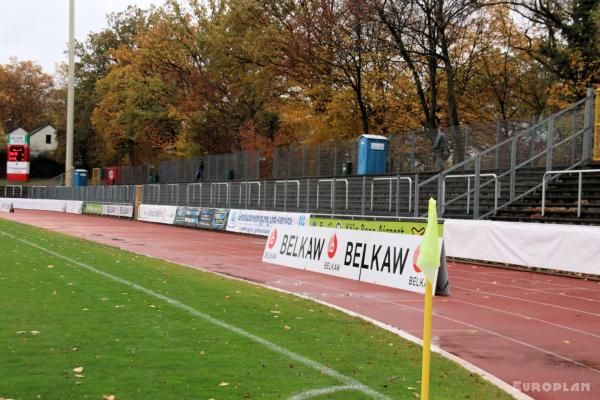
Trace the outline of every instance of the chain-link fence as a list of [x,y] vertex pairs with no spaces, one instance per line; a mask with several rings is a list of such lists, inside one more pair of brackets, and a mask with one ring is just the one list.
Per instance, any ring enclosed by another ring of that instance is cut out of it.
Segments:
[[239,152],[216,155],[209,155],[200,157],[175,160],[163,161],[159,162],[159,168],[158,175],[160,184],[161,183],[195,182],[201,158],[204,164],[203,181],[231,180],[232,179],[257,179],[260,174],[260,154],[258,150],[248,150]]
[[[157,171],[150,165],[120,167],[119,184],[170,183],[195,182],[201,158],[204,164],[203,182],[231,180],[274,179],[355,175],[357,166],[357,139],[349,141],[328,141],[311,144],[295,144],[278,147],[270,151],[249,150],[232,153],[163,161],[159,163]],[[530,121],[499,121],[491,124],[465,125],[455,129],[443,129],[448,139],[450,157],[446,164],[452,165],[520,133],[535,124],[535,118]],[[388,174],[399,174],[414,173],[437,170],[433,149],[433,144],[437,131],[416,130],[405,133],[390,135],[388,149],[386,170]],[[536,147],[545,146],[545,131],[531,131],[529,141],[519,140],[519,151],[533,154],[537,151]],[[506,154],[499,153],[496,158],[499,165]]]
[[[343,165],[347,162],[351,163],[350,175],[356,175],[357,159],[357,140],[352,141],[335,141],[285,146],[276,148],[273,153],[271,178],[293,178],[346,175],[343,170]],[[475,154],[518,134],[532,126],[535,120],[530,122],[522,121],[500,121],[491,124],[467,125],[456,128],[456,132],[447,129],[443,130],[448,139],[450,155],[448,164],[453,164],[463,159],[467,159]],[[390,135],[387,158],[387,173],[392,174],[414,173],[436,170],[433,143],[438,130],[416,130],[400,134]],[[461,149],[460,155],[456,152]],[[535,139],[541,141],[539,137]]]

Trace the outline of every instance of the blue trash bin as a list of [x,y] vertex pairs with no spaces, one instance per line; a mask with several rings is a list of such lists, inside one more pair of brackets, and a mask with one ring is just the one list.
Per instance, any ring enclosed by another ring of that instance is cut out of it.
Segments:
[[73,173],[73,186],[87,186],[87,170],[81,169],[75,169]]
[[357,173],[358,175],[379,174],[386,174],[386,169],[387,157],[389,141],[386,137],[377,135],[361,135],[358,144],[358,154]]

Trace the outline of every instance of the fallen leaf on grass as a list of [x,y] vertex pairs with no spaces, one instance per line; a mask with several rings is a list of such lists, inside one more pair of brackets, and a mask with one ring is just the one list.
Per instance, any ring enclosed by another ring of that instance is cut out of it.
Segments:
[[286,325],[284,325],[284,329],[287,330],[291,330],[292,328],[290,326]]
[[227,382],[221,382],[220,384],[219,382],[219,387],[224,387],[229,386],[229,383]]
[[50,269],[55,268],[53,267],[55,266],[51,265],[46,266],[49,268],[47,269]]
[[30,331],[31,335],[35,335],[34,336],[39,334],[41,332],[37,331],[33,330],[35,331]]
[[82,373],[84,369],[83,367],[77,367],[73,369],[73,373],[74,372],[78,374]]
[[282,311],[273,310],[269,312],[275,314],[280,314],[281,312]]
[[85,376],[81,374],[75,374],[74,377],[79,378],[85,378]]
[[105,400],[116,400],[116,396],[114,395],[103,395],[102,399]]

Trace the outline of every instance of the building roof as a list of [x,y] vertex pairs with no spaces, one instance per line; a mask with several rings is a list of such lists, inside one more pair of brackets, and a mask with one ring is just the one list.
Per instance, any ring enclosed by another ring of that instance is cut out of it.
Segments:
[[23,132],[27,134],[29,134],[26,130],[20,127],[16,129],[15,129],[7,134],[10,135],[14,133],[17,133],[22,134]]
[[43,129],[49,126],[56,130],[51,124],[45,124],[43,125],[42,125],[33,130],[30,134],[31,137]]

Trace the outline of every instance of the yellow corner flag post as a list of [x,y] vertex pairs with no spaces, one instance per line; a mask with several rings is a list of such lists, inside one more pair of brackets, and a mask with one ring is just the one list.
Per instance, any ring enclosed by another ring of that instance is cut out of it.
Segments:
[[438,235],[436,201],[431,197],[429,202],[427,227],[421,243],[419,254],[417,261],[417,265],[426,276],[426,286],[424,316],[423,341],[422,376],[421,381],[421,400],[429,400],[430,355],[431,324],[432,308],[432,284],[435,277],[435,273],[440,264],[439,241]]

